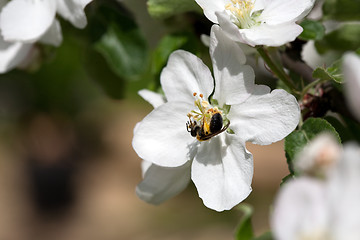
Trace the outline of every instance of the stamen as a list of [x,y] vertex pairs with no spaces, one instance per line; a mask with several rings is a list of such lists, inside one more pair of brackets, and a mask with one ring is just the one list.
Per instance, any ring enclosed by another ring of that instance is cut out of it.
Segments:
[[232,22],[238,26],[240,28],[249,28],[257,23],[256,18],[259,15],[256,13],[252,13],[254,6],[253,2],[250,0],[231,0],[231,3],[226,3],[225,8],[228,12],[230,15]]

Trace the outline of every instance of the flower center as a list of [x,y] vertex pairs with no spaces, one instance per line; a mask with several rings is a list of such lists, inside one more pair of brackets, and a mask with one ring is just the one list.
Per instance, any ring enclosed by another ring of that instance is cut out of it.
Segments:
[[[217,108],[212,106],[209,102],[203,99],[203,95],[199,93],[199,96],[194,103],[198,110],[191,110],[187,115],[189,120],[186,124],[187,130],[191,135],[191,136],[195,137],[200,141],[205,141],[219,134],[227,129],[230,123],[231,122],[227,121],[227,125],[223,127],[223,115],[222,111]],[[196,97],[198,93],[193,93],[194,97]]]
[[231,2],[226,4],[225,8],[230,16],[232,22],[242,29],[246,29],[249,28],[258,23],[256,19],[260,14],[260,12],[252,12],[254,5],[252,1],[250,0],[231,0]]

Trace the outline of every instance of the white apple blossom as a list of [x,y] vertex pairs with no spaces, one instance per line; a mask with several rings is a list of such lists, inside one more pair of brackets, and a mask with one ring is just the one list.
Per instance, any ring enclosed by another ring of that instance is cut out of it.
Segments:
[[309,144],[304,147],[304,149],[295,156],[294,167],[296,171],[301,174],[305,173],[316,176],[326,176],[330,170],[337,164],[341,155],[341,146],[336,140],[332,134],[328,133],[322,133],[311,141]]
[[[267,86],[254,84],[254,72],[250,66],[245,65],[245,56],[237,44],[225,36],[219,27],[214,25],[211,32],[210,45],[210,53],[213,65],[215,84],[209,69],[200,59],[188,52],[180,50],[173,52],[169,58],[168,63],[161,73],[161,83],[167,102],[162,103],[157,96],[147,94],[145,98],[151,102],[156,102],[155,109],[140,122],[134,129],[133,148],[141,158],[151,163],[144,167],[144,180],[137,186],[137,193],[140,198],[151,203],[158,204],[177,194],[185,188],[191,179],[194,183],[206,207],[219,211],[228,210],[243,200],[250,194],[253,171],[252,155],[245,148],[246,141],[265,145],[280,140],[289,134],[298,124],[300,113],[298,104],[295,98],[283,90],[275,90],[271,92]],[[207,138],[206,131],[211,131],[213,116],[218,113],[222,117],[224,126],[217,129],[217,135]]]
[[353,240],[360,239],[360,190],[359,186],[360,178],[360,148],[355,145],[345,145],[339,161],[333,167],[326,178],[321,179],[304,176],[290,181],[281,188],[274,205],[274,209],[271,222],[274,235],[277,240]]
[[343,65],[343,71],[345,82],[345,88],[346,92],[345,96],[350,107],[355,116],[357,117],[358,121],[360,121],[360,94],[359,96],[360,88],[360,57],[353,53],[348,53],[344,56]]
[[252,46],[258,45],[279,46],[292,41],[301,33],[303,29],[296,22],[304,17],[310,11],[314,4],[315,0],[226,0],[195,0],[203,10],[206,17],[212,22],[220,25],[223,30],[227,33],[229,37],[235,41],[242,42]]
[[33,43],[38,42],[58,46],[61,44],[62,40],[61,28],[59,22],[56,18],[56,14],[71,22],[76,28],[84,28],[87,23],[86,17],[84,11],[85,6],[92,0],[16,0],[8,1],[2,0],[0,3],[1,10],[0,17],[0,28],[1,32],[0,41],[0,74],[8,71],[20,64],[27,56],[31,48]]

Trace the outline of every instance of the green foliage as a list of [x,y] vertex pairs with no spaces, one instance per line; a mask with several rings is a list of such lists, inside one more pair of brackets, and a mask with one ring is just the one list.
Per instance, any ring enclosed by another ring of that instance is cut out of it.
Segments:
[[343,21],[360,20],[360,1],[358,0],[327,0],[326,2],[325,0],[323,7],[323,11],[324,19],[330,19]]
[[305,146],[307,144],[315,137],[319,134],[323,132],[327,132],[332,134],[335,136],[339,143],[341,143],[341,139],[339,135],[331,124],[325,120],[320,118],[308,118],[303,124],[300,129],[293,132],[285,138],[285,150],[288,163],[289,167],[291,173],[294,173],[293,164],[295,157]]
[[315,45],[319,53],[323,54],[324,53],[330,50],[341,51],[341,52],[350,51],[354,51],[360,48],[360,23],[346,23],[337,29],[327,34],[320,40],[315,42]]
[[85,64],[86,69],[88,74],[91,79],[99,85],[106,94],[112,98],[119,99],[124,98],[126,82],[123,78],[121,78],[112,71],[111,70],[109,65],[103,56],[98,52],[93,50],[89,50],[86,57]]
[[118,3],[115,1],[100,1],[100,5],[95,6],[94,14],[89,22],[89,32],[93,41],[93,48],[102,55],[107,62],[111,70],[120,77],[129,80],[134,79],[144,71],[148,58],[148,51],[146,42],[135,21],[131,15]]
[[341,67],[342,65],[342,60],[340,59],[336,61],[328,68],[320,67],[316,68],[313,73],[313,78],[317,79],[326,80],[332,80],[338,83],[342,83],[343,81],[343,75]]
[[155,18],[165,18],[170,17],[177,14],[189,11],[196,11],[200,12],[201,8],[198,6],[194,0],[148,0],[147,4],[148,6],[148,10],[150,15]]
[[238,207],[239,210],[242,211],[243,215],[236,229],[235,235],[235,239],[238,240],[249,240],[253,239],[254,235],[252,226],[251,219],[253,213],[253,209],[250,205],[242,203]]
[[303,27],[303,31],[299,36],[300,39],[305,40],[320,40],[324,37],[325,33],[325,29],[323,25],[319,22],[317,21],[311,20],[305,19],[307,20],[302,21],[300,25]]
[[287,182],[292,179],[294,179],[294,175],[295,174],[291,173],[290,174],[284,177],[281,181],[280,185],[281,185]]
[[162,70],[165,66],[171,53],[176,50],[181,49],[196,53],[200,51],[199,41],[193,33],[189,32],[184,32],[180,33],[169,34],[163,37],[156,48],[153,52],[151,57],[149,73],[148,79],[152,79],[152,85],[148,88],[155,90],[160,86],[159,79],[160,81],[160,74]]

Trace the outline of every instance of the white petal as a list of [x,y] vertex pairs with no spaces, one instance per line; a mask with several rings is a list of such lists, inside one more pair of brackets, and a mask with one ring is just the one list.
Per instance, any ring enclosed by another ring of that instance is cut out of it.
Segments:
[[138,93],[142,98],[148,102],[155,108],[156,108],[161,105],[165,103],[166,102],[165,97],[161,94],[145,89],[143,89],[138,92]]
[[229,38],[235,41],[244,43],[254,47],[254,46],[259,45],[273,46],[276,47],[292,41],[303,31],[302,27],[294,23],[281,24],[272,26],[266,24],[262,24],[258,26],[254,26],[248,29],[239,29],[230,19],[229,15],[224,12],[216,12],[216,16],[218,17],[219,24],[224,32],[226,33]]
[[140,199],[152,204],[159,204],[173,197],[181,192],[186,188],[190,181],[190,170],[191,162],[189,161],[181,166],[173,168],[166,167],[162,167],[152,164],[148,169],[145,174],[144,180],[138,185],[136,189],[136,193]]
[[41,37],[40,42],[47,44],[49,44],[55,46],[60,46],[61,43],[63,38],[62,37],[61,27],[59,21],[55,19],[53,23],[46,33]]
[[143,160],[141,164],[142,176],[144,179],[145,175],[145,174],[150,167],[152,165],[154,165],[150,162],[145,160]]
[[251,13],[261,10],[262,10],[266,7],[265,6],[269,4],[270,1],[271,3],[271,0],[257,0],[253,1],[254,6]]
[[227,37],[218,25],[213,25],[211,31],[210,54],[212,59],[215,82],[215,91],[213,98],[218,100],[220,107],[225,103],[231,105],[241,103],[247,99],[253,91],[254,87],[255,75],[253,70],[249,65],[244,65],[246,61],[246,58],[242,50],[238,44]]
[[304,177],[303,177],[287,183],[281,188],[274,205],[274,209],[271,221],[272,228],[275,238],[279,240],[286,240],[307,239],[306,236],[310,239],[327,239],[325,238],[315,238],[315,234],[321,234],[326,230],[327,220],[326,196],[325,194],[323,182]]
[[205,34],[201,34],[200,39],[203,44],[207,47],[211,46],[210,45],[210,36],[209,36]]
[[213,138],[208,142],[202,142],[193,162],[192,168],[191,177],[198,190],[199,196],[203,199],[204,205],[217,211],[229,210],[230,209],[245,199],[251,193],[251,184],[253,173],[253,164],[252,155],[246,151],[244,142],[239,141],[234,135],[222,134],[221,135]]
[[204,14],[208,19],[214,23],[218,23],[217,18],[215,14],[215,12],[221,12],[225,10],[225,6],[228,2],[229,4],[229,0],[195,0],[199,6],[203,9],[204,13]]
[[262,24],[258,26],[255,26],[249,29],[239,29],[239,30],[243,37],[245,43],[250,43],[250,45],[262,45],[271,46],[275,47],[280,46],[286,43],[294,41],[297,36],[303,31],[302,27],[294,23],[288,23],[290,24],[285,24],[270,26],[272,25]]
[[268,2],[260,16],[260,20],[270,25],[274,25],[292,22],[299,20],[309,13],[313,6],[316,0],[274,0]]
[[257,45],[250,41],[248,41],[243,32],[241,32],[239,28],[230,20],[230,16],[224,11],[222,12],[217,12],[215,13],[217,17],[219,24],[220,25],[222,30],[225,32],[228,37],[234,41],[241,42],[249,45],[255,47],[253,46]]
[[345,55],[343,62],[343,70],[345,82],[345,88],[346,92],[345,96],[350,107],[352,111],[359,121],[360,121],[360,69],[360,58],[356,55],[353,53],[349,53]]
[[232,106],[228,116],[230,122],[230,128],[239,136],[246,141],[249,141],[256,144],[266,145],[281,140],[293,131],[296,127],[300,118],[300,109],[295,97],[283,90],[277,89],[269,93],[270,89],[266,86],[262,85],[257,85],[254,93],[248,100],[241,104]]
[[359,186],[360,178],[360,147],[352,143],[344,145],[344,151],[343,158],[338,162],[338,166],[333,176],[329,177],[328,184],[330,194],[329,194],[328,198],[332,199],[330,208],[333,214],[332,219],[332,224],[331,226],[334,232],[335,239],[345,239],[354,240],[359,239],[360,235],[360,190]]
[[87,0],[57,0],[57,12],[65,19],[71,22],[75,27],[79,28],[83,28],[87,25],[87,21],[86,16],[84,10],[85,6],[91,1]]
[[19,42],[11,43],[5,42],[1,37],[0,39],[0,73],[4,73],[12,69],[17,66],[25,59],[29,52],[32,46],[32,44],[24,44]]
[[176,167],[182,165],[187,161],[192,159],[193,155],[196,150],[196,145],[198,141],[187,132],[186,123],[188,120],[187,114],[193,107],[193,105],[180,102],[168,102],[155,109],[142,120],[136,127],[132,144],[135,151],[141,158],[163,167]]
[[169,102],[172,101],[182,101],[190,103],[193,103],[195,99],[193,95],[194,92],[203,94],[204,98],[208,98],[212,92],[214,87],[213,79],[210,71],[206,65],[197,57],[191,53],[181,50],[177,50],[170,55],[167,66],[163,70],[161,74],[161,84],[165,94],[166,98]]
[[31,0],[12,0],[3,8],[0,17],[0,26],[3,36],[6,41],[15,41],[34,42],[40,38],[49,28],[53,22],[55,15],[55,1]]

